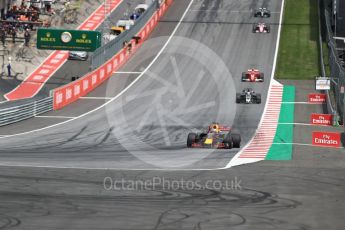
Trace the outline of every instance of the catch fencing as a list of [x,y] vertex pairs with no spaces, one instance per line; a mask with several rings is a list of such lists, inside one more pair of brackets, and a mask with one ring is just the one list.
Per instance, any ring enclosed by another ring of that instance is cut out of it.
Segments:
[[[327,77],[326,74],[324,58],[323,37],[325,24],[321,22],[324,22],[324,16],[323,11],[321,14],[321,5],[320,5],[322,0],[318,0],[318,8],[319,24],[318,28],[319,32],[319,47],[320,55],[321,73],[322,77]],[[325,91],[327,98],[327,103],[326,101],[327,108],[327,112],[331,114],[336,114],[336,112],[334,108],[333,107],[332,102],[330,96],[329,90],[327,90]]]
[[320,5],[321,21],[321,33],[323,41],[326,41],[328,48],[328,55],[330,72],[331,84],[331,90],[334,94],[336,100],[334,109],[339,113],[341,121],[344,122],[345,118],[345,112],[344,114],[345,108],[344,92],[345,82],[345,67],[344,69],[345,64],[339,57],[339,50],[337,49],[337,45],[335,40],[331,22],[332,14],[332,9],[328,6],[332,6],[331,5],[329,0],[322,0]]
[[124,47],[124,43],[131,41],[135,35],[139,32],[150,19],[156,10],[160,8],[161,0],[153,0],[146,11],[136,20],[135,19],[134,25],[129,28],[131,29],[126,30],[117,36],[117,37],[95,51],[91,56],[91,69],[94,70],[101,66],[109,60]]

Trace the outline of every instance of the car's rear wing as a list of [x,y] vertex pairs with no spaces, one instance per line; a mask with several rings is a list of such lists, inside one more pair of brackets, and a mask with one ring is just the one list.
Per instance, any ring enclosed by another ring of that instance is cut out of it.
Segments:
[[220,125],[219,130],[224,132],[229,131],[232,129],[230,128],[231,127],[221,126]]

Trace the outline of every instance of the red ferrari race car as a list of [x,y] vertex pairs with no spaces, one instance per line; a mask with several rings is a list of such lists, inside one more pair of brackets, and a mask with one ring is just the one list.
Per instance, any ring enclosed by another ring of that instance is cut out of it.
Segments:
[[212,123],[208,128],[203,131],[199,133],[189,133],[187,139],[187,148],[213,148],[222,149],[240,148],[241,138],[240,134],[234,132],[228,127],[219,125],[218,123]]
[[253,26],[253,33],[270,33],[270,26],[265,23],[261,23],[262,22],[258,23],[255,23]]
[[264,73],[263,73],[256,69],[248,69],[247,72],[243,72],[242,75],[241,81],[244,82],[264,82]]

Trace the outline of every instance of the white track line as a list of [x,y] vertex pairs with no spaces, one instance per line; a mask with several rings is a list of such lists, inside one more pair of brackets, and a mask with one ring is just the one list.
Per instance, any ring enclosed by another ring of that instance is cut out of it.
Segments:
[[342,149],[345,147],[332,147],[322,146],[309,144],[301,143],[272,143],[275,145],[289,145],[304,146],[314,147],[331,148]]
[[[188,11],[193,12],[219,12],[234,13],[252,13],[255,11],[251,10],[243,11],[227,10],[221,10],[217,9],[217,10],[208,9],[204,10],[196,9],[191,9]],[[271,12],[271,14],[278,14],[281,12]]]
[[291,125],[304,126],[308,126],[323,127],[333,127],[330,125],[314,124],[306,123],[278,123],[278,125]]
[[49,118],[64,119],[72,119],[76,117],[64,116],[34,116],[37,118]]
[[142,74],[142,72],[132,72],[128,71],[130,72],[124,71],[115,71],[114,74]]
[[[274,77],[277,61],[278,54],[280,42],[280,38],[284,11],[285,0],[282,0],[281,7],[279,23],[275,51],[273,65],[271,75],[271,79],[268,92],[267,95],[270,95],[271,90],[274,79]],[[225,169],[227,169],[231,167],[236,164],[235,160],[237,160],[244,150],[245,149],[250,145],[254,138],[256,133],[255,133],[253,137],[251,139],[229,162],[224,168]],[[268,102],[269,100],[267,99],[266,101],[264,110],[259,124],[258,127],[260,127],[264,120],[264,115],[267,109]],[[253,162],[256,162],[258,160],[253,160]]]
[[164,169],[158,168],[115,168],[107,167],[109,168],[101,167],[91,167],[71,166],[65,166],[45,165],[24,164],[18,164],[10,162],[0,162],[0,167],[2,166],[9,167],[7,166],[14,167],[25,167],[40,168],[61,169],[68,169],[89,170],[107,170],[128,171],[173,171],[171,172],[180,171],[214,171],[223,170],[223,168],[206,168],[202,169],[190,168],[191,169],[185,168],[168,168]]
[[306,104],[315,105],[326,104],[321,102],[320,103],[308,102],[307,102],[282,102],[282,104]]
[[113,98],[111,97],[91,97],[85,96],[87,97],[80,97],[80,99],[84,99],[97,100],[110,100]]
[[278,125],[293,125],[308,126],[316,126],[316,125],[308,123],[278,123]]
[[158,59],[166,48],[176,33],[181,24],[194,1],[195,0],[191,0],[189,4],[184,13],[180,19],[178,23],[166,42],[159,52],[158,52],[156,56],[151,62],[134,81],[130,84],[117,95],[110,100],[106,102],[100,106],[96,108],[78,116],[66,121],[62,122],[49,126],[38,129],[33,130],[21,133],[14,134],[1,137],[0,138],[0,139],[5,138],[14,137],[27,134],[38,132],[52,128],[71,122],[84,117],[106,106],[121,96],[137,82],[141,79],[144,75],[152,66]]

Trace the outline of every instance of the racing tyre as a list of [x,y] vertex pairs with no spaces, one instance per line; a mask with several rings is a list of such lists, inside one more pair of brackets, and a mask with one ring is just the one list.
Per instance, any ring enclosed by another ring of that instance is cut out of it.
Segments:
[[224,144],[226,149],[232,149],[234,145],[233,138],[232,140],[232,135],[229,133],[228,133],[223,141]]
[[262,81],[263,83],[264,81],[264,73],[260,73],[260,78]]
[[261,94],[257,94],[256,97],[256,102],[257,104],[261,104]]
[[244,72],[243,71],[241,81],[244,82],[246,78],[246,73]]
[[189,148],[193,147],[192,146],[195,142],[197,135],[194,133],[189,133],[187,139],[187,147]]
[[233,143],[233,147],[236,148],[240,148],[241,138],[240,134],[234,133],[231,134],[231,135]]
[[195,142],[199,142],[201,140],[208,135],[205,133],[201,133],[197,136],[196,137]]
[[237,93],[236,96],[236,103],[241,103],[241,94]]

